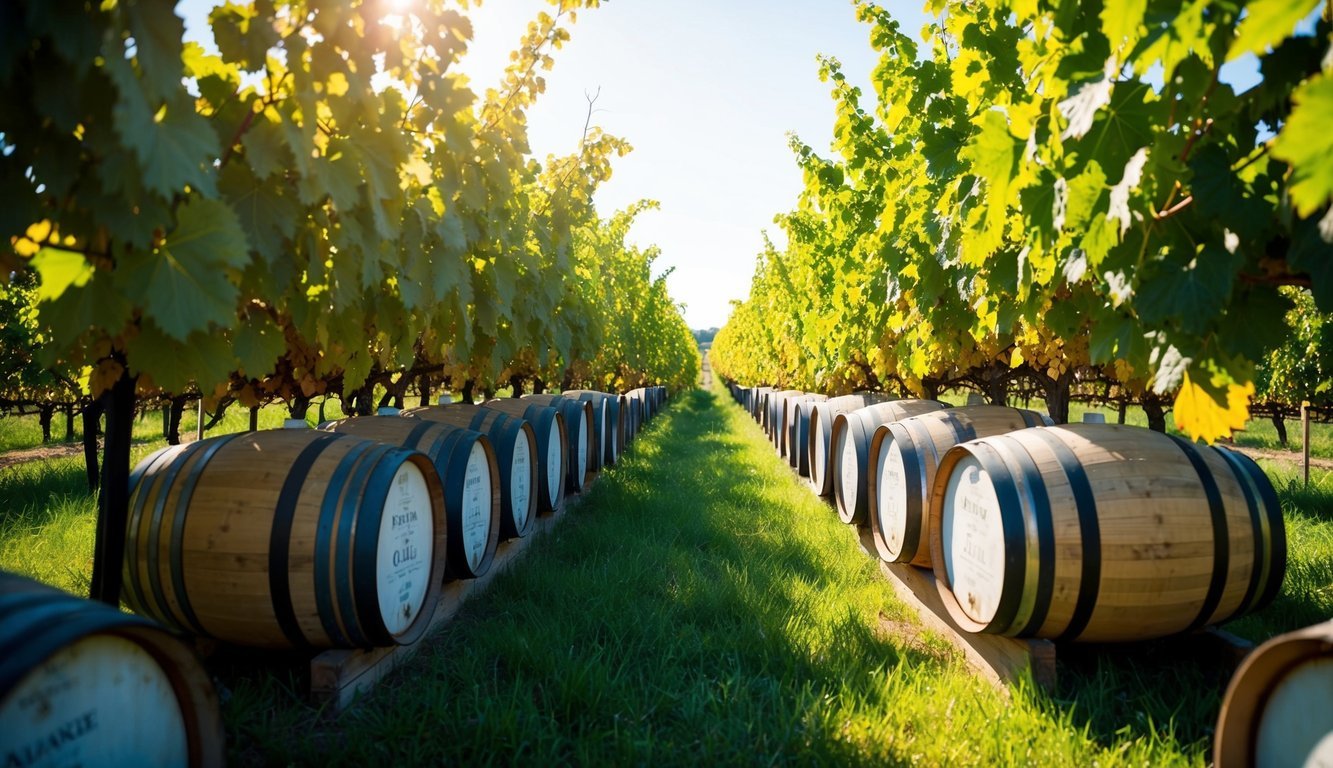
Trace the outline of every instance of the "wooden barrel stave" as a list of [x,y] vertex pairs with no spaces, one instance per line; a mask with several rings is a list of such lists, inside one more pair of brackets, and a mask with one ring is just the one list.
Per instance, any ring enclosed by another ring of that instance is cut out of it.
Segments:
[[834,493],[831,474],[829,470],[832,441],[832,427],[835,419],[840,414],[874,404],[892,401],[897,399],[884,393],[855,393],[850,395],[830,398],[821,402],[815,402],[811,407],[808,441],[806,447],[811,479],[818,496],[827,497]]
[[1333,620],[1278,636],[1264,643],[1247,656],[1231,679],[1224,697],[1215,732],[1213,758],[1218,768],[1233,768],[1250,766],[1319,765],[1333,764],[1333,708],[1329,704],[1333,689]]
[[569,390],[561,394],[592,402],[601,401],[604,412],[606,425],[605,429],[606,435],[602,442],[601,466],[615,465],[626,444],[625,396],[590,390]]

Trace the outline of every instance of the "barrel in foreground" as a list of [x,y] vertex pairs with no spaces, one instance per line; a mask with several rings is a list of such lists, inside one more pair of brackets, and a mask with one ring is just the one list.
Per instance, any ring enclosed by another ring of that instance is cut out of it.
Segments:
[[930,544],[933,566],[946,607],[959,626],[974,632],[1095,642],[1153,639],[1219,623],[1262,608],[1278,593],[1285,572],[1286,544],[1280,505],[1269,480],[1251,459],[1223,448],[1210,448],[1141,428],[1093,424],[1028,429],[960,444],[943,457],[931,493]]
[[1274,637],[1252,652],[1241,665],[1228,686],[1215,732],[1214,760],[1218,768],[1243,768],[1249,766],[1333,766],[1333,665],[1333,621]]
[[188,646],[152,622],[99,603],[78,598],[18,576],[0,572],[0,755],[5,766],[81,765],[88,766],[221,766],[225,764],[224,737],[217,697],[209,677]]
[[256,647],[370,647],[412,643],[424,632],[434,612],[442,580],[447,533],[441,483],[429,459],[421,453],[358,437],[305,430],[278,430],[230,435],[164,449],[147,457],[132,473],[124,572],[124,599],[135,611],[182,631]]

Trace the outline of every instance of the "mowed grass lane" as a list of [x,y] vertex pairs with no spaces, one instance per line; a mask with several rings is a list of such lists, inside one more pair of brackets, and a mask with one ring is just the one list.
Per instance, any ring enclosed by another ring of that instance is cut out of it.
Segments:
[[945,643],[921,631],[845,526],[780,464],[759,429],[716,390],[684,393],[644,432],[622,464],[608,471],[564,520],[429,641],[417,656],[346,713],[336,715],[308,707],[295,676],[251,674],[228,680],[227,719],[232,763],[241,764],[639,764],[1203,764],[1226,675],[1186,651],[1137,652],[1124,659],[1096,655],[1061,667],[1061,689],[1052,697],[1021,684],[1005,695],[976,680]]

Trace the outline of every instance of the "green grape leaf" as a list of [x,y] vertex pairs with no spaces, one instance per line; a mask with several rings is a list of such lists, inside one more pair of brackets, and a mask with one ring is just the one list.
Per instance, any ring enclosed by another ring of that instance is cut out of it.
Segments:
[[262,379],[273,372],[276,362],[286,352],[286,343],[283,332],[266,314],[253,314],[240,324],[234,335],[233,351],[238,364],[238,371],[248,378]]
[[[83,286],[66,289],[57,299],[38,304],[38,314],[41,325],[51,328],[52,336],[58,343],[40,345],[37,355],[45,367],[53,367],[69,350],[70,345],[78,344],[90,329],[99,329],[110,335],[119,334],[130,320],[134,307],[114,286],[111,272],[94,272],[92,279]],[[80,348],[74,348],[76,359],[86,352]]]
[[207,121],[191,109],[178,109],[173,105],[159,125],[150,155],[145,160],[144,185],[168,197],[182,191],[186,185],[208,197],[217,197],[216,180],[212,169],[214,160],[220,155],[218,138]]
[[1307,217],[1328,203],[1333,196],[1333,121],[1333,75],[1326,72],[1313,77],[1294,92],[1292,112],[1274,142],[1272,152],[1275,157],[1291,164],[1292,172],[1289,193],[1294,204],[1301,216]]
[[1243,260],[1243,256],[1216,245],[1206,245],[1195,257],[1187,260],[1172,254],[1141,280],[1136,292],[1135,306],[1141,319],[1149,325],[1156,326],[1173,319],[1188,333],[1201,335],[1215,322],[1226,306],[1231,294],[1237,272]]
[[1089,360],[1095,364],[1109,364],[1118,359],[1127,359],[1143,350],[1135,350],[1136,341],[1142,345],[1142,335],[1136,322],[1131,318],[1119,312],[1108,311],[1099,313],[1089,324]]
[[[272,26],[264,24],[264,19],[273,17],[271,2],[260,2],[257,6],[249,4],[241,5],[231,2],[226,2],[213,9],[208,17],[216,44],[226,61],[239,64],[243,69],[253,72],[263,70],[268,51],[279,43],[277,32]],[[318,15],[322,17],[326,14],[322,10]]]
[[[1293,225],[1292,243],[1286,257],[1289,267],[1295,272],[1308,274],[1311,280],[1311,291],[1318,310],[1325,313],[1333,312],[1333,231],[1328,231],[1312,219],[1303,219]],[[1325,220],[1333,215],[1327,214]]]
[[291,196],[291,190],[284,185],[275,186],[256,180],[245,165],[228,165],[221,173],[220,190],[224,198],[235,212],[249,244],[268,265],[290,256],[289,241],[294,235],[301,212],[299,205]]
[[275,186],[255,180],[246,168],[240,165],[223,169],[220,190],[236,214],[249,245],[270,267],[280,260],[290,258],[290,240],[294,237],[302,212],[290,189],[284,185]]
[[1245,7],[1246,15],[1236,29],[1236,37],[1227,54],[1227,61],[1232,61],[1248,53],[1261,55],[1292,34],[1297,24],[1322,4],[1322,0],[1250,0]]
[[182,92],[182,76],[184,69],[182,57],[183,20],[174,13],[175,0],[138,0],[124,6],[128,17],[130,30],[133,36],[142,80],[152,96],[151,102],[158,103]]
[[201,96],[213,105],[220,105],[236,93],[240,87],[239,74],[234,66],[227,64],[218,56],[208,54],[198,42],[188,41],[183,46],[182,57],[186,76],[195,80]]
[[1243,205],[1243,192],[1238,184],[1225,153],[1218,145],[1209,145],[1194,153],[1189,164],[1192,173],[1191,192],[1200,213],[1208,217],[1224,219]]
[[1084,235],[1080,241],[1081,248],[1085,251],[1089,266],[1094,269],[1098,268],[1113,249],[1119,242],[1119,236],[1117,223],[1106,216],[1097,216],[1088,224]]
[[167,334],[153,322],[145,320],[140,323],[139,332],[127,343],[127,359],[131,372],[137,375],[147,374],[157,386],[168,392],[176,393],[185,392],[193,381],[201,391],[209,392],[218,384],[229,380],[235,358],[227,339],[223,335],[197,331],[184,339],[177,339]]
[[1093,215],[1093,211],[1099,202],[1106,188],[1106,176],[1098,162],[1090,161],[1080,173],[1069,180],[1067,200],[1065,210],[1064,229],[1077,232],[1084,229]]
[[1092,127],[1084,137],[1072,143],[1081,155],[1096,163],[1105,171],[1112,173],[1125,167],[1135,153],[1153,143],[1153,126],[1165,122],[1164,102],[1156,98],[1150,85],[1131,81],[1116,83],[1112,91],[1110,102],[1107,107],[1099,111]]
[[36,295],[38,303],[52,301],[59,298],[72,286],[76,288],[82,287],[93,277],[94,269],[82,253],[53,247],[44,247],[32,258],[31,265],[38,273],[40,280]]
[[278,126],[261,117],[255,120],[253,125],[242,137],[241,142],[245,152],[245,159],[256,176],[262,179],[285,171],[291,167],[290,150],[284,141]]
[[244,233],[233,211],[223,203],[208,200],[194,199],[180,206],[177,226],[156,253],[137,251],[126,257],[121,269],[126,292],[168,336],[182,341],[195,331],[207,331],[210,326],[230,327],[236,320],[237,287],[228,277],[228,270],[241,270],[248,262],[248,247]]
[[1229,351],[1250,360],[1259,360],[1272,347],[1285,341],[1275,337],[1274,326],[1266,322],[1257,322],[1256,318],[1273,318],[1284,317],[1293,306],[1292,301],[1272,286],[1265,285],[1243,286],[1234,294],[1218,329],[1221,338],[1226,339],[1226,346]]
[[352,210],[360,200],[360,189],[362,182],[360,168],[351,154],[355,151],[348,147],[331,159],[320,158],[310,161],[310,172],[302,176],[299,183],[301,203],[310,204],[322,199],[327,195],[332,202],[336,211],[345,212]]

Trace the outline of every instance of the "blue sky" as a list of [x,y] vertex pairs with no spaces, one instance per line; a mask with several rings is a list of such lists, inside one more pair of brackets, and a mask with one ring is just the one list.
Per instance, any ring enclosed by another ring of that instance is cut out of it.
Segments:
[[[661,246],[660,268],[676,267],[668,282],[673,298],[686,304],[686,320],[695,329],[723,325],[730,311],[729,300],[745,298],[765,229],[780,242],[773,215],[793,208],[802,179],[787,145],[786,132],[793,131],[818,150],[826,151],[832,138],[833,106],[828,87],[818,81],[816,54],[836,55],[854,80],[866,87],[876,58],[869,44],[869,27],[856,22],[851,3],[834,0],[612,0],[596,10],[580,13],[569,44],[558,53],[545,96],[531,112],[532,146],[538,154],[571,152],[577,145],[586,112],[585,92],[601,90],[593,119],[606,130],[629,140],[636,150],[616,163],[614,176],[598,195],[597,204],[605,214],[645,197],[660,201],[661,211],[643,213],[632,234],[635,242]],[[477,38],[465,66],[478,85],[492,84],[527,20],[547,5],[541,0],[493,0],[472,14]],[[906,29],[917,30],[926,22],[917,2],[898,3]]]
[[[787,144],[786,133],[793,130],[818,151],[828,150],[834,114],[828,86],[818,82],[816,54],[838,56],[852,80],[866,86],[875,58],[868,41],[869,28],[856,22],[850,0],[610,0],[597,10],[581,12],[547,79],[548,91],[530,112],[531,145],[538,157],[575,151],[587,110],[585,94],[600,91],[593,123],[629,141],[636,150],[616,162],[614,176],[598,193],[597,203],[604,216],[643,197],[660,201],[661,210],[642,214],[630,237],[640,245],[659,245],[658,273],[674,266],[668,285],[674,300],[684,303],[690,327],[722,326],[730,311],[729,300],[745,297],[765,228],[781,243],[773,216],[794,206],[802,181]],[[550,6],[543,0],[491,0],[468,12],[476,33],[463,67],[478,91],[497,82],[528,21]],[[206,30],[210,0],[185,0],[178,8],[192,40]],[[891,3],[909,30],[918,30],[926,20],[916,1]]]

